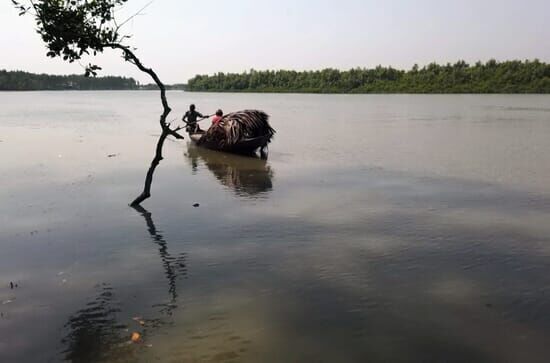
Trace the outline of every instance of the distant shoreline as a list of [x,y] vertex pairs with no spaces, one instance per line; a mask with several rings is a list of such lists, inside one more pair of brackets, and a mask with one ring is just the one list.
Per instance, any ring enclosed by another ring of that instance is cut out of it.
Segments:
[[[429,93],[425,92],[368,92],[312,92],[290,91],[205,91],[193,91],[177,89],[167,89],[167,92],[200,93],[219,94],[272,94],[305,95],[390,95],[475,95],[550,95],[550,92],[492,92],[479,93],[471,92],[433,92]],[[158,92],[158,89],[95,89],[89,90],[67,89],[58,89],[54,90],[50,89],[38,89],[34,90],[0,90],[0,93],[21,93],[44,92],[126,92],[130,91],[141,92],[147,91],[152,92]]]
[[[58,75],[38,74],[21,71],[8,71],[0,69],[0,91],[93,91],[136,90],[156,90],[157,86],[153,84],[141,84],[132,78],[115,76],[89,77],[74,74],[70,75]],[[187,86],[184,84],[165,85],[167,90],[182,90]]]
[[501,62],[490,60],[484,63],[478,62],[472,65],[462,61],[442,65],[431,63],[421,68],[417,64],[409,70],[401,70],[390,67],[362,68],[353,68],[345,71],[329,68],[315,71],[271,70],[258,71],[253,69],[242,73],[219,73],[211,75],[197,75],[188,81],[187,86],[188,91],[215,92],[293,93],[334,94],[503,94],[550,94],[550,65],[535,59],[523,61],[514,60]]
[[[534,60],[498,62],[492,59],[484,63],[480,62],[470,65],[463,61],[441,65],[431,63],[421,68],[416,65],[409,70],[402,70],[380,66],[371,69],[361,68],[354,68],[344,71],[332,69],[309,71],[277,70],[249,71],[241,73],[219,73],[211,75],[197,75],[185,83],[165,85],[166,90],[178,90],[188,92],[224,93],[295,94],[550,94],[550,64]],[[58,75],[34,74],[29,72],[0,70],[0,91],[105,91],[158,90],[157,84],[141,84],[132,78],[111,76],[99,77],[86,77],[82,75]]]
[[241,93],[258,94],[286,94],[309,95],[548,95],[550,92],[379,92],[381,91],[373,92],[318,92],[298,91],[294,90],[290,91],[276,91],[244,90],[220,91],[222,90],[194,91],[186,90],[185,93],[233,93],[237,94]]
[[[0,93],[5,92],[3,93],[11,92],[15,93],[34,92],[95,92],[118,91],[135,91],[139,92],[144,91],[158,91],[158,89],[138,88],[140,89],[42,89],[20,90],[0,90]],[[167,87],[166,91],[179,91],[184,92],[184,90],[178,89],[168,89]],[[188,92],[190,91],[185,91]]]

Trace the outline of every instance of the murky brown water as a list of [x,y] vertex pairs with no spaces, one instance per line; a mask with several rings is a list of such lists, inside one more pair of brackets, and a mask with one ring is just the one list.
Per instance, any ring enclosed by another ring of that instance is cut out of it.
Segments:
[[[550,106],[550,96],[436,96],[192,94],[173,92],[168,95],[177,119],[191,101],[205,112],[260,108],[269,113],[278,132],[267,162],[194,148],[183,142],[166,142],[165,157],[155,176],[152,198],[143,204],[146,210],[135,210],[126,206],[139,192],[154,149],[159,109],[155,92],[34,92],[30,93],[0,93],[0,362],[125,362],[132,361],[195,362],[252,362],[479,361],[546,362],[550,356]],[[140,343],[129,343],[133,331],[141,335]]]

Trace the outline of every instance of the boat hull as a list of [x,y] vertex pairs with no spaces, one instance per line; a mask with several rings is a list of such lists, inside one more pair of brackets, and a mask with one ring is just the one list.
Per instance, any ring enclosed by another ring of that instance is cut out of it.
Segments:
[[192,141],[199,146],[214,150],[234,153],[245,154],[249,154],[256,153],[258,149],[266,148],[270,138],[269,136],[263,136],[252,138],[246,138],[241,140],[234,144],[228,145],[220,145],[217,143],[201,141],[204,133],[193,133],[188,135]]

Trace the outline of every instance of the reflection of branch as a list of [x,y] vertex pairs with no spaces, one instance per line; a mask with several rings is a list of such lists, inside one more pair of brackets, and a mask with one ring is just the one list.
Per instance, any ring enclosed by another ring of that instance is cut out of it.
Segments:
[[176,283],[178,275],[185,275],[187,271],[186,269],[185,260],[186,255],[183,253],[178,256],[174,257],[168,252],[168,244],[164,238],[157,229],[153,221],[151,213],[139,205],[136,206],[132,206],[135,210],[143,216],[146,222],[148,231],[153,242],[159,246],[159,252],[164,270],[165,275],[168,280],[168,290],[171,298],[171,302],[167,307],[167,313],[171,316],[171,312],[176,306],[177,293],[176,288]]
[[[66,361],[90,362],[103,361],[111,361],[113,357],[123,357],[125,361],[136,361],[131,355],[133,351],[128,344],[122,344],[128,341],[129,337],[122,333],[128,326],[117,321],[117,316],[120,312],[120,303],[114,299],[114,290],[110,285],[101,284],[99,295],[93,300],[87,303],[85,307],[69,317],[68,321],[65,326],[69,333],[61,340],[65,348],[62,352]],[[167,314],[163,317],[154,317],[139,323],[144,325],[144,333],[170,323],[171,319],[166,317],[171,316],[173,311],[177,306],[176,302],[177,296],[176,285],[178,276],[186,275],[185,252],[174,257],[168,252],[168,246],[166,241],[154,224],[151,213],[141,206],[137,205],[132,207],[143,216],[146,222],[147,228],[152,240],[158,247],[165,275],[168,280],[169,303],[155,304],[153,308],[161,307],[160,314]]]

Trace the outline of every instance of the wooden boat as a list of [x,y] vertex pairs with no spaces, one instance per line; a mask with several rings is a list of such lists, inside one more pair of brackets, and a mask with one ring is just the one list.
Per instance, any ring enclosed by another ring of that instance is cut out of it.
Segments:
[[243,154],[251,154],[256,153],[258,149],[265,148],[269,142],[271,138],[266,135],[252,138],[244,138],[233,144],[220,145],[219,143],[207,140],[203,142],[201,142],[202,137],[204,136],[206,132],[202,132],[194,133],[190,133],[189,136],[192,141],[199,146],[214,150],[236,153]]
[[214,150],[228,152],[243,154],[251,154],[255,153],[259,150],[264,155],[267,146],[273,137],[275,131],[269,124],[267,114],[261,111],[253,110],[246,110],[225,115],[218,124],[210,127],[207,131],[189,132],[189,136],[192,141],[199,146]]

